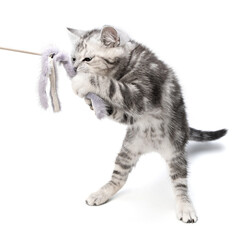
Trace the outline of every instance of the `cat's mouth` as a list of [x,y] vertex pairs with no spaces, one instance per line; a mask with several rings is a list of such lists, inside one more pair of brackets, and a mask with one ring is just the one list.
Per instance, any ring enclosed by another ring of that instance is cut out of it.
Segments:
[[84,66],[80,65],[79,66],[74,68],[74,69],[77,75],[78,72],[86,73],[90,73],[90,69]]

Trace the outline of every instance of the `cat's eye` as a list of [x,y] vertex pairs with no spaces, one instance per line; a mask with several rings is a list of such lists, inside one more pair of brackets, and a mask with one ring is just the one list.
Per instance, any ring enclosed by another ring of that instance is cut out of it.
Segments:
[[74,57],[72,57],[72,62],[75,62],[76,60],[76,58]]
[[81,61],[84,61],[89,62],[93,59],[91,58],[87,58],[89,57],[85,58]]

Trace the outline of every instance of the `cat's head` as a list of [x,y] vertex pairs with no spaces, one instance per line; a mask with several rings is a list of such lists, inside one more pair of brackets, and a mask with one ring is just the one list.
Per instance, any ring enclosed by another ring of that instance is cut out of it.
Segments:
[[109,74],[114,71],[121,59],[125,57],[129,54],[129,50],[131,45],[130,39],[127,34],[110,26],[104,26],[101,30],[97,29],[89,31],[84,31],[68,28],[70,35],[71,39],[73,43],[74,50],[72,54],[72,59],[74,66],[77,71],[87,72],[102,75]]

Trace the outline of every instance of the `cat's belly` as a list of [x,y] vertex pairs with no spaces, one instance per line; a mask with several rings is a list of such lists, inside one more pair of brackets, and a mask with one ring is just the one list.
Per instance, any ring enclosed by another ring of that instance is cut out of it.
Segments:
[[153,117],[151,116],[147,116],[139,120],[134,124],[133,128],[136,133],[136,136],[142,144],[142,148],[144,149],[144,152],[157,151],[159,151],[160,148],[163,143],[163,142],[166,137],[166,135],[165,124],[163,120],[159,115],[159,118]]

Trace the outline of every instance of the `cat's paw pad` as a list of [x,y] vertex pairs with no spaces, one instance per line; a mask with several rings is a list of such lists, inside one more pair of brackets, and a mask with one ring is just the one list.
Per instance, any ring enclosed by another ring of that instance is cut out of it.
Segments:
[[87,204],[90,206],[96,206],[106,203],[109,199],[109,197],[107,193],[103,191],[102,192],[101,190],[97,192],[92,194],[87,198],[86,203]]
[[196,213],[191,203],[186,202],[182,203],[182,202],[177,204],[177,215],[178,219],[184,222],[185,223],[193,223],[197,222],[198,218],[197,219]]

